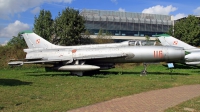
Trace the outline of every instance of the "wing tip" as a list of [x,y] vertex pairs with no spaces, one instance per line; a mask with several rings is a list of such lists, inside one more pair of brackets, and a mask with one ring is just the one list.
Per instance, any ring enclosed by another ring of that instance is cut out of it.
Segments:
[[19,34],[29,33],[33,33],[34,32],[30,30],[27,30],[19,32]]
[[170,37],[170,35],[168,34],[159,34],[154,36],[159,37],[163,36],[166,37]]

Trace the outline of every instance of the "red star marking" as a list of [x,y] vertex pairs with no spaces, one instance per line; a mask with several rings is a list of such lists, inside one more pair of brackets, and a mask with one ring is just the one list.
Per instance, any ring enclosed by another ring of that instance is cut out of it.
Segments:
[[40,43],[40,39],[37,39],[36,42],[36,44],[39,44]]
[[177,45],[178,43],[178,41],[174,41],[173,44],[173,45]]
[[78,50],[74,49],[73,48],[72,53],[76,53],[76,51]]

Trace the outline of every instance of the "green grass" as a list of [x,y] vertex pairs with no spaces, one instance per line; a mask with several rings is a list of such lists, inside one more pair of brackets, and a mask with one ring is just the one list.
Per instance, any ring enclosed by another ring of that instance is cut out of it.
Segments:
[[173,107],[166,110],[165,112],[188,112],[187,109],[188,108],[192,110],[194,111],[192,112],[200,112],[200,97],[195,97],[197,98],[194,98],[188,101],[182,103],[178,105]]
[[99,74],[92,76],[84,76],[82,77],[70,76],[69,73],[63,72],[45,72],[44,68],[16,69],[12,69],[0,70],[0,111],[10,112],[13,111],[24,111],[22,112],[37,111],[47,112],[54,111],[65,111],[76,108],[108,100],[115,98],[134,94],[146,91],[154,90],[164,88],[168,88],[176,86],[195,84],[200,84],[200,80],[199,69],[192,67],[186,67],[182,65],[176,65],[177,69],[174,69],[172,73],[163,65],[159,64],[160,65],[149,65],[147,69],[149,74],[146,76],[140,76],[140,72],[143,68],[143,66],[137,66],[133,65],[125,66],[121,66],[118,68],[107,71],[103,71]]

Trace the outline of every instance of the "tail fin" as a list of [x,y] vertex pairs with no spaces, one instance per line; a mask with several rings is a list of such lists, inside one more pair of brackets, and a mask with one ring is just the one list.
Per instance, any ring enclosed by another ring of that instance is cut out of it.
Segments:
[[183,47],[185,49],[192,49],[197,48],[186,43],[171,36],[166,34],[160,34],[162,35],[158,35],[158,39],[159,39],[162,45],[168,45],[172,46]]
[[43,48],[46,49],[59,47],[47,41],[38,35],[31,31],[22,31],[24,32],[20,32],[20,33],[24,38],[29,49],[38,48]]
[[165,34],[162,34],[162,37],[161,35],[157,35],[159,40],[163,46],[172,46],[168,43],[167,42],[165,39],[165,35],[164,37]]

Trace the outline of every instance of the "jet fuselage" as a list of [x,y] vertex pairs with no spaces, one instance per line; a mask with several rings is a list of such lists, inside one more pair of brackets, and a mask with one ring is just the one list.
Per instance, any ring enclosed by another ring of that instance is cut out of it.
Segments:
[[68,61],[79,60],[83,60],[96,63],[123,63],[152,62],[163,62],[161,61],[174,62],[181,60],[179,59],[184,59],[185,53],[183,49],[183,48],[176,47],[158,46],[131,46],[127,47],[123,47],[109,48],[104,48],[96,49],[98,48],[90,49],[64,49],[60,50],[58,49],[44,50],[40,50],[32,52],[28,52],[26,56],[26,60],[30,60],[31,63],[31,59],[36,59],[48,61],[49,60],[64,60]]

